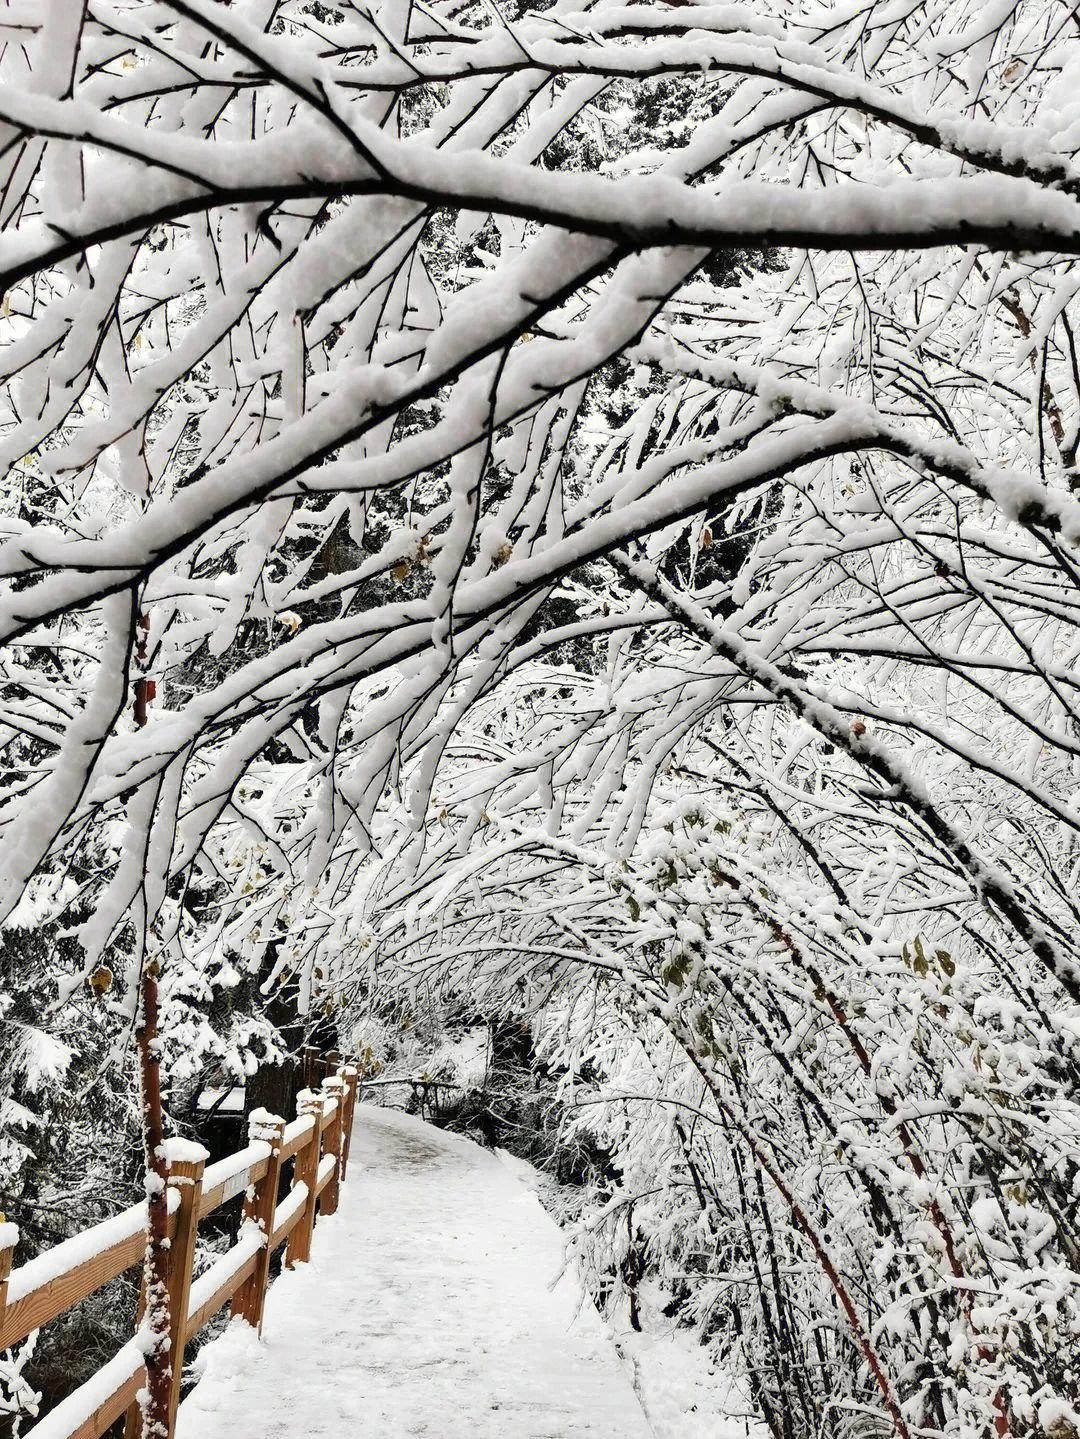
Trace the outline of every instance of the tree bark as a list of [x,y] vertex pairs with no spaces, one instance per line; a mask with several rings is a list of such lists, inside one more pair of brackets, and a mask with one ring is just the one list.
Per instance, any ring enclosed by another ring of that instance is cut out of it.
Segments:
[[[161,1042],[159,1034],[159,962],[148,954],[152,916],[145,915],[143,962],[140,969],[138,1020],[136,1038],[139,1063],[147,1206],[147,1235],[144,1262],[142,1331],[145,1341],[146,1390],[142,1401],[142,1439],[169,1439],[171,1385],[168,1200],[161,1076]],[[147,701],[154,696],[152,682],[143,673],[136,676],[133,715],[137,728],[147,725]],[[149,617],[143,613],[138,620],[135,658],[140,670],[146,666]]]
[[144,1260],[144,1304],[142,1328],[146,1341],[145,1361],[147,1382],[142,1408],[142,1439],[168,1439],[171,1362],[168,1340],[170,1325],[167,1177],[165,1158],[159,1034],[159,970],[156,961],[146,959],[140,977],[139,1022],[136,1033],[140,1069],[147,1203],[147,1239]]

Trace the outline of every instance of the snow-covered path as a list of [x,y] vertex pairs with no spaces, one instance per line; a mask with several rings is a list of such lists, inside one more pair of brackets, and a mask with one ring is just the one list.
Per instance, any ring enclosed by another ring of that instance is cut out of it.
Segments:
[[358,1107],[348,1176],[338,1213],[316,1227],[311,1264],[282,1275],[270,1289],[262,1344],[242,1325],[235,1325],[204,1351],[204,1377],[181,1408],[178,1439],[351,1439],[362,1434],[394,1439],[647,1439],[651,1433],[604,1324],[567,1276],[549,1291],[562,1261],[562,1236],[534,1197],[496,1157],[466,1141],[393,1111]]

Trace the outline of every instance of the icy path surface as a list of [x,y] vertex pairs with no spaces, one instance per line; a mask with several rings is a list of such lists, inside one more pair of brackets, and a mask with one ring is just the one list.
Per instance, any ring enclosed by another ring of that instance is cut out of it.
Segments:
[[348,1175],[337,1215],[318,1223],[311,1263],[281,1276],[270,1289],[262,1343],[244,1326],[235,1324],[204,1351],[204,1377],[181,1407],[178,1439],[354,1439],[362,1434],[397,1439],[648,1439],[651,1432],[605,1326],[568,1276],[549,1289],[562,1263],[562,1236],[533,1196],[497,1158],[469,1142],[392,1111],[358,1107]]

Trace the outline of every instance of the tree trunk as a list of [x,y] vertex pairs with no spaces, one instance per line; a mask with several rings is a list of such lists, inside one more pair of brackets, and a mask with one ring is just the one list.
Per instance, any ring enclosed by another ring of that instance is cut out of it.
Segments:
[[165,1160],[158,1023],[158,965],[148,958],[143,964],[140,982],[139,1022],[136,1034],[140,1069],[147,1200],[147,1240],[144,1261],[144,1308],[142,1326],[148,1342],[145,1355],[147,1379],[142,1428],[143,1439],[168,1439],[171,1362],[168,1343],[170,1329],[168,1245],[167,1170]]
[[[139,1062],[147,1203],[147,1234],[144,1261],[142,1330],[146,1339],[145,1362],[147,1381],[142,1408],[142,1439],[169,1439],[171,1382],[168,1207],[167,1176],[161,1078],[161,1042],[159,1034],[159,964],[149,953],[153,916],[144,914],[143,958],[139,980],[139,1004],[136,1037]],[[143,673],[136,675],[133,716],[137,728],[146,726],[148,701],[154,697],[154,684]],[[146,666],[149,617],[142,613],[137,621],[136,663],[141,671]]]

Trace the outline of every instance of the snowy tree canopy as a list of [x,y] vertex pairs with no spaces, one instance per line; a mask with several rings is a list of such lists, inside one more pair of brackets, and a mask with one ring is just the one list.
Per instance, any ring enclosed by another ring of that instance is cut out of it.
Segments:
[[0,19],[2,390],[0,902],[12,929],[56,925],[76,941],[76,961],[53,964],[41,1022],[104,965],[120,973],[118,1012],[130,1014],[139,965],[161,963],[174,1066],[194,1068],[218,1041],[200,1017],[242,974],[352,1015],[436,991],[529,1017],[575,1115],[617,1154],[623,1183],[582,1242],[597,1264],[628,1235],[630,1203],[659,1273],[686,1272],[695,1320],[744,1364],[774,1433],[1074,1434],[1080,1427],[1080,1109],[1080,683],[1080,366],[1074,334],[1080,285],[1080,20],[1055,0],[760,0],[755,4],[509,5],[410,0],[11,0]]

